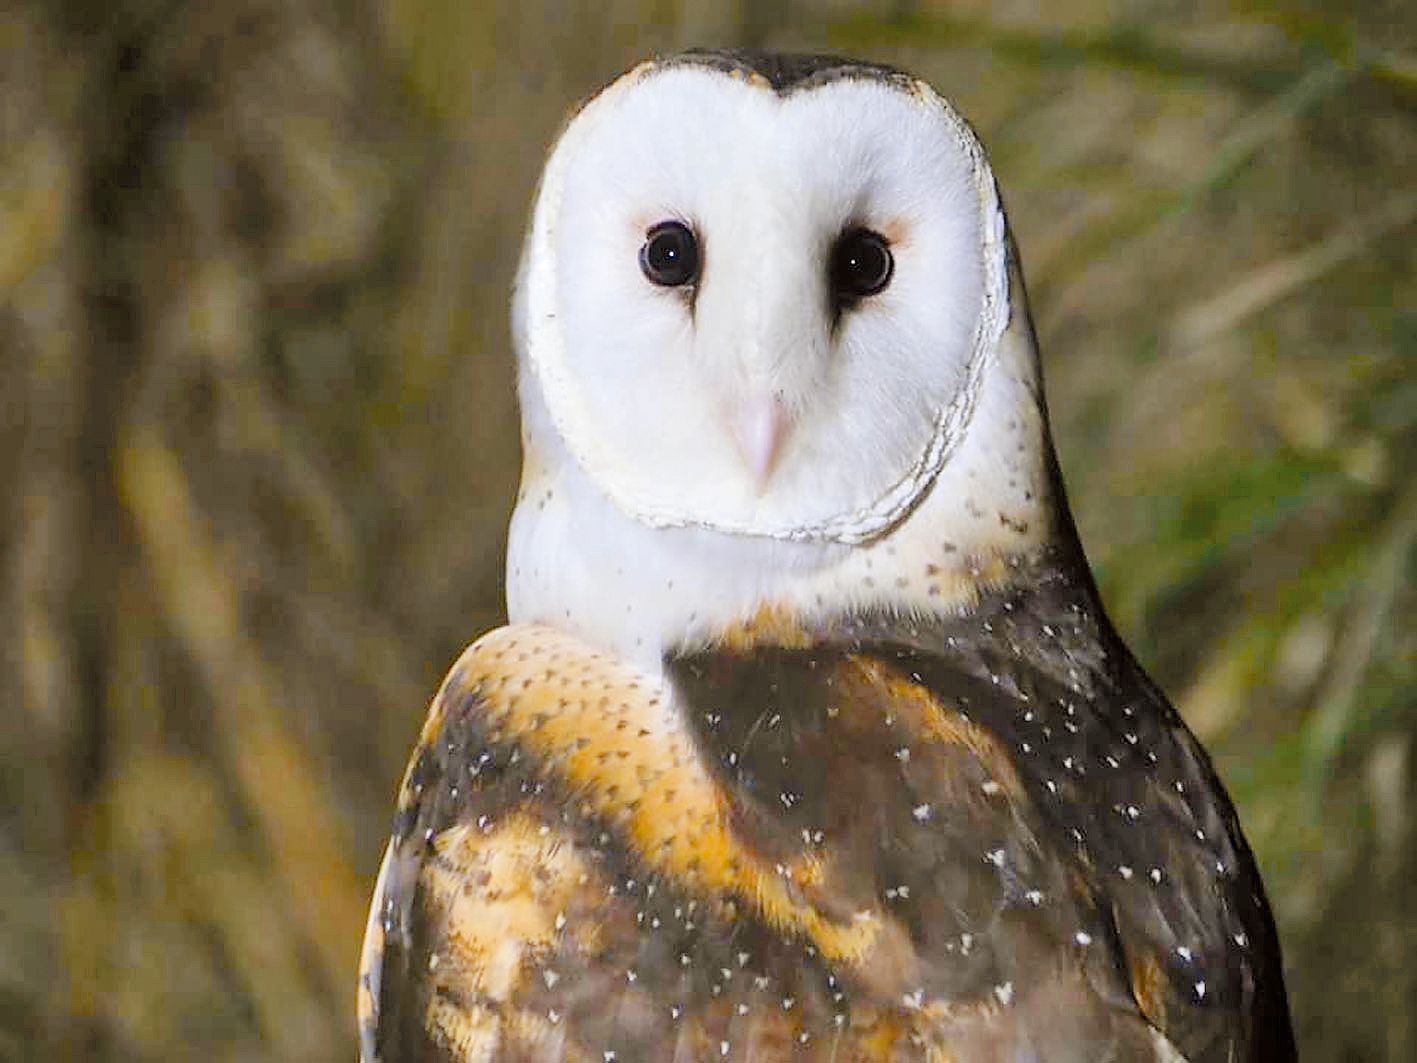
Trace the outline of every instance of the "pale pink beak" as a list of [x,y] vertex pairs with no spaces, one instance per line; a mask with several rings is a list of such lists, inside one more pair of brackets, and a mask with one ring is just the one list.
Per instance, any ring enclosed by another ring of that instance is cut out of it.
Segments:
[[744,462],[753,478],[757,493],[761,494],[769,479],[789,423],[787,411],[777,396],[770,395],[750,400],[735,410],[731,417],[732,434]]

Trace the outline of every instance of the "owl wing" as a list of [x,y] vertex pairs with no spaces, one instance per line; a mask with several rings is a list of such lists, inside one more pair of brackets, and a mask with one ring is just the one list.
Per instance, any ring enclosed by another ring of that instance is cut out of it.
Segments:
[[[1173,1061],[1245,1058],[1243,1045],[1193,1018],[1175,976],[1167,907],[1137,918],[1085,842],[1079,843],[1000,732],[972,718],[958,663],[919,647],[870,639],[722,649],[676,658],[665,679],[640,673],[553,630],[520,625],[491,632],[464,653],[436,697],[404,782],[366,937],[360,976],[361,1059],[372,1060],[924,1060]],[[1183,1057],[1173,1033],[1199,1050]]]

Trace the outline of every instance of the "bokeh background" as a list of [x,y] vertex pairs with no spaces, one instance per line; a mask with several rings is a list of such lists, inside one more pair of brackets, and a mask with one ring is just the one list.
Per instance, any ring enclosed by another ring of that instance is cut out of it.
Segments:
[[1061,456],[1084,538],[1117,624],[1215,754],[1265,871],[1281,927],[1297,1029],[1307,1063],[1417,1060],[1417,836],[1413,827],[1417,673],[1417,278],[1417,14],[1406,0],[1269,4],[907,2],[616,0],[610,4],[452,0],[8,0],[0,8],[0,721],[0,1059],[107,1061],[351,1060],[356,949],[397,781],[429,696],[461,645],[500,619],[500,554],[518,461],[505,306],[526,209],[545,148],[573,103],[645,54],[701,43],[849,52],[906,66],[956,100],[990,146],[1028,272]]

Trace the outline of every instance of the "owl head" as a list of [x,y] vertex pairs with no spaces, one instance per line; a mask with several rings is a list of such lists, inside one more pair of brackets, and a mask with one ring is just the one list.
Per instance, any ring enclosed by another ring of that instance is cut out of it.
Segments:
[[[668,610],[651,628],[710,626],[765,606],[801,608],[821,597],[830,609],[865,605],[884,588],[860,573],[888,555],[914,567],[885,577],[894,607],[954,596],[931,591],[924,570],[1035,549],[1054,531],[1051,463],[1032,332],[993,175],[974,132],[929,86],[888,68],[840,60],[702,52],[648,62],[616,80],[575,114],[549,156],[533,211],[513,308],[524,425],[525,473],[509,554],[509,603],[514,617],[565,622],[587,611],[587,600],[630,594],[629,611]],[[617,592],[573,589],[596,572]]]

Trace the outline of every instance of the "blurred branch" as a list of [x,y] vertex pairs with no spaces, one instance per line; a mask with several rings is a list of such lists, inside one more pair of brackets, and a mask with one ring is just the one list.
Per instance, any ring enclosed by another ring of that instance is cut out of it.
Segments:
[[1354,71],[1339,61],[1329,61],[1298,72],[1287,85],[1236,123],[1212,154],[1205,172],[1183,189],[1181,207],[1188,207],[1203,194],[1223,184],[1266,143],[1273,139],[1296,118],[1316,102],[1339,91],[1351,80]]
[[[134,520],[165,609],[204,677],[220,721],[212,731],[226,742],[225,752],[272,855],[277,876],[305,934],[307,945],[320,960],[322,980],[331,987],[340,987],[353,967],[365,888],[345,857],[349,848],[329,794],[317,781],[279,705],[279,685],[269,673],[239,614],[238,588],[206,530],[179,463],[157,429],[139,426],[122,442],[118,476],[125,503]],[[223,916],[239,923],[239,911]]]
[[1177,315],[1170,331],[1172,346],[1182,350],[1200,347],[1239,325],[1246,319],[1287,297],[1360,252],[1380,237],[1417,219],[1417,189],[1391,196],[1382,206],[1301,252],[1260,266],[1241,279],[1228,282],[1222,291],[1188,308]]
[[[903,14],[885,18],[865,13],[824,23],[823,37],[831,47],[983,47],[1006,59],[1033,67],[1062,69],[1107,67],[1147,75],[1225,87],[1264,97],[1281,93],[1310,71],[1312,61],[1273,54],[1258,63],[1253,55],[1231,57],[1160,43],[1155,34],[1132,26],[1099,30],[1032,32],[1003,27],[992,21],[939,15]],[[1365,52],[1335,64],[1346,71],[1377,75],[1387,79],[1412,79],[1412,66],[1397,55]]]
[[1283,129],[1319,100],[1340,90],[1351,79],[1351,72],[1338,62],[1327,62],[1296,73],[1285,86],[1233,125],[1229,134],[1217,145],[1201,175],[1187,182],[1178,189],[1149,193],[1137,190],[1132,208],[1117,213],[1109,224],[1098,226],[1088,239],[1081,242],[1083,255],[1100,254],[1117,242],[1148,230],[1169,216],[1181,214],[1194,208],[1206,194],[1223,185],[1268,142],[1280,134]]
[[1394,52],[1380,52],[1371,58],[1368,65],[1374,77],[1405,90],[1417,89],[1417,56]]
[[1323,778],[1346,739],[1352,734],[1362,680],[1391,621],[1394,607],[1417,536],[1417,489],[1409,489],[1396,507],[1382,535],[1375,538],[1372,561],[1365,579],[1353,590],[1353,606],[1334,651],[1329,676],[1316,700],[1318,710],[1304,726],[1305,770],[1309,783],[1301,789],[1317,802],[1323,800]]

